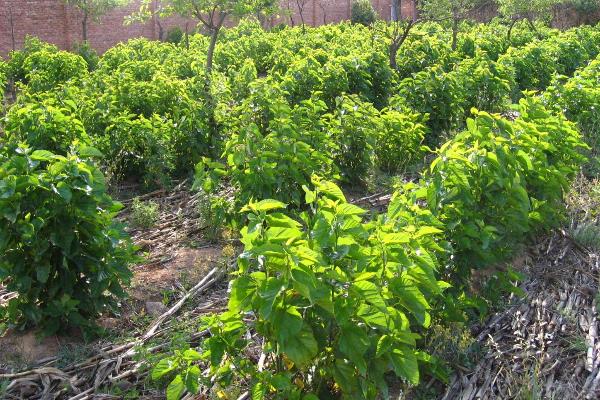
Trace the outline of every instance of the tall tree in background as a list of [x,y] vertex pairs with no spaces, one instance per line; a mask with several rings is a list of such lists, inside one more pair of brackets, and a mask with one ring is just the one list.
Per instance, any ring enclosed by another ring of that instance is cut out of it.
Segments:
[[457,45],[457,39],[461,22],[470,19],[471,13],[482,4],[482,0],[423,0],[419,2],[419,9],[422,18],[442,22],[448,21],[451,25],[452,31],[452,49],[455,50]]
[[536,31],[534,21],[539,20],[543,20],[547,21],[551,19],[553,10],[555,6],[563,2],[562,0],[497,0],[499,7],[499,13],[509,21],[508,39],[510,39],[513,27],[519,21],[524,20],[528,22],[532,30]]
[[154,15],[158,14],[159,17],[166,17],[172,15],[177,15],[187,18],[192,18],[198,20],[208,32],[210,36],[210,43],[207,52],[206,69],[208,76],[212,70],[214,53],[219,33],[227,18],[240,18],[245,16],[254,15],[261,12],[272,12],[277,1],[275,0],[165,0],[161,1],[160,7],[153,7],[154,0],[142,0],[139,11],[130,17],[129,20],[144,20],[149,19]]
[[108,12],[129,2],[128,0],[62,0],[68,5],[78,9],[82,15],[82,38],[84,42],[88,40],[88,25],[90,20],[97,21]]
[[327,24],[327,12],[329,8],[329,6],[335,4],[335,0],[318,0],[317,4],[321,10],[321,12],[323,20],[323,25]]

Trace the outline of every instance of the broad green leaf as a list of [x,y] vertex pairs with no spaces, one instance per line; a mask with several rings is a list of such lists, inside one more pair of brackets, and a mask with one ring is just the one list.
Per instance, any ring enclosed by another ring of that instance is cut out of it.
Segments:
[[380,293],[380,288],[372,282],[362,280],[364,281],[359,281],[352,284],[351,290],[370,304],[378,308],[383,312],[387,311],[386,310],[386,305]]
[[83,158],[90,158],[95,157],[102,158],[104,157],[103,153],[94,147],[85,145],[83,145],[78,148],[78,155]]
[[35,150],[30,156],[31,160],[42,161],[49,161],[55,158],[56,156],[55,154],[49,151],[45,150]]
[[194,394],[198,393],[199,387],[200,368],[196,365],[193,365],[187,369],[185,373],[185,381],[184,379],[185,386],[188,392]]
[[181,375],[177,375],[169,384],[167,388],[166,393],[167,400],[179,400],[181,396],[185,389],[185,385],[183,379]]
[[241,276],[234,280],[231,287],[231,291],[228,304],[230,310],[235,311],[246,311],[250,305],[250,303],[256,291],[256,285],[250,276]]
[[56,187],[58,194],[69,204],[72,198],[72,193],[69,187],[66,183],[62,182],[59,182]]
[[250,211],[255,212],[265,212],[278,209],[282,209],[286,208],[286,204],[280,201],[275,200],[271,199],[267,199],[254,203],[253,201],[241,209],[242,212],[246,212]]
[[416,386],[419,382],[419,371],[416,356],[414,350],[406,346],[399,346],[389,353],[389,354],[395,374],[406,379],[412,384]]
[[347,356],[349,360],[353,362],[358,369],[362,374],[366,373],[367,364],[364,358],[364,354],[369,346],[369,338],[363,329],[355,325],[349,325],[341,328],[338,345],[341,352]]
[[278,308],[273,310],[274,315],[272,321],[273,327],[277,334],[278,340],[279,342],[283,342],[298,334],[302,328],[303,320],[301,315],[294,306],[287,306],[284,308]]
[[294,363],[300,367],[307,365],[317,354],[318,350],[318,345],[315,339],[311,328],[306,323],[298,333],[288,337],[280,343],[282,350]]
[[160,360],[152,370],[152,379],[157,380],[164,376],[175,369],[176,365],[170,357],[168,358],[164,358]]
[[367,211],[355,205],[347,203],[343,204],[339,205],[336,210],[337,214],[343,216],[360,216],[364,215]]
[[38,265],[36,268],[36,277],[38,281],[38,282],[43,283],[45,284],[48,280],[51,268],[49,264],[45,264],[43,265]]

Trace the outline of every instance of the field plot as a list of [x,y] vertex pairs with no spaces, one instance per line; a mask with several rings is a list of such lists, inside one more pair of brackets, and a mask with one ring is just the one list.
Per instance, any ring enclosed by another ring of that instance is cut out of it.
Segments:
[[99,57],[89,48],[70,53],[32,37],[0,65],[0,86],[6,86],[0,132],[0,397],[10,399],[192,398],[203,399],[485,399],[598,398],[600,394],[600,343],[598,335],[600,224],[599,144],[600,127],[600,26],[582,26],[560,31],[531,20],[452,25],[430,21],[285,27],[265,29],[256,20],[243,19],[233,28],[211,27],[212,35],[184,35],[175,44],[138,39],[117,45]]

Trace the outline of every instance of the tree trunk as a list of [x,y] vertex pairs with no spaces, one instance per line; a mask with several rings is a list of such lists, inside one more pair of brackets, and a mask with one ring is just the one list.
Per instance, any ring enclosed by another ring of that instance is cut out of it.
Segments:
[[164,28],[161,23],[159,18],[157,16],[156,21],[156,23],[158,27],[159,32],[158,37],[159,35],[159,41],[163,41],[164,37]]
[[9,21],[11,33],[11,40],[12,50],[16,52],[16,43],[14,27],[14,20],[12,10],[12,6],[8,6],[9,16]]
[[539,32],[535,26],[535,25],[532,20],[528,17],[526,19],[531,29],[535,34],[537,37],[537,38],[541,40],[542,38],[541,34]]
[[514,27],[517,22],[517,19],[513,19],[510,24],[509,27],[507,35],[507,40],[510,42],[512,34],[512,31]]
[[209,76],[212,71],[213,65],[213,61],[214,53],[220,29],[220,26],[211,29],[211,35],[209,47],[207,52],[206,71]]
[[397,69],[397,63],[396,59],[398,50],[399,50],[399,45],[395,42],[393,40],[389,48],[389,50],[390,56],[389,54],[390,60],[389,58],[391,68],[396,71]]
[[[409,36],[411,30],[416,23],[412,20],[408,20],[407,24],[402,33],[402,35],[398,36],[399,32],[395,30],[395,37],[392,38],[389,48],[390,63],[390,67],[396,71],[397,71],[397,63],[396,59],[398,51]],[[400,24],[397,21],[396,24]]]
[[457,46],[457,39],[459,27],[459,21],[456,15],[453,19],[452,30],[452,43],[451,47],[453,51],[456,50]]
[[392,0],[391,9],[391,20],[395,22],[399,21],[401,18],[401,1],[399,0]]
[[87,40],[88,19],[88,12],[86,11],[84,11],[82,22],[82,36],[83,42],[86,42]]
[[188,23],[186,23],[185,26],[185,41],[186,49],[189,50],[189,32]]

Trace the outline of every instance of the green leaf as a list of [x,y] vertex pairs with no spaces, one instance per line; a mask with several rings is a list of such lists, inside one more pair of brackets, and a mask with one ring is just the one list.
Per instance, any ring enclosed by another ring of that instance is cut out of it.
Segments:
[[416,356],[414,351],[406,346],[400,346],[394,349],[389,355],[396,375],[404,378],[414,385],[418,385],[419,381],[419,371]]
[[185,389],[185,385],[183,379],[181,375],[177,375],[169,384],[167,388],[166,393],[167,400],[179,400],[181,396]]
[[377,344],[376,351],[376,357],[380,357],[385,354],[388,353],[392,346],[393,342],[393,340],[391,336],[387,335],[382,335],[379,339]]
[[265,212],[278,209],[282,209],[286,208],[286,204],[280,201],[275,200],[271,199],[266,199],[255,203],[251,202],[240,210],[243,212],[247,212],[249,211],[256,212]]
[[349,360],[353,362],[362,374],[366,373],[367,366],[364,358],[364,354],[369,346],[369,340],[367,334],[359,327],[355,325],[350,325],[342,328],[340,332],[340,336],[338,344],[341,352],[347,356]]
[[409,285],[404,285],[400,286],[394,285],[394,291],[397,295],[396,298],[400,304],[413,314],[413,315],[426,329],[430,323],[430,316],[427,311],[430,307],[423,294],[416,287]]
[[339,205],[336,210],[337,214],[343,216],[360,216],[364,215],[367,211],[355,205],[347,203],[343,204]]
[[202,357],[196,350],[190,349],[188,349],[184,351],[183,356],[186,361],[197,361],[201,359]]
[[164,358],[160,360],[152,370],[152,379],[157,380],[172,371],[176,368],[176,364],[173,362],[172,358]]
[[383,243],[388,245],[393,244],[402,244],[409,243],[411,237],[409,233],[404,232],[401,232],[397,233],[387,233],[382,236],[382,239]]
[[263,400],[265,397],[267,390],[266,385],[265,387],[264,383],[259,381],[252,388],[251,392],[251,396],[252,400]]
[[48,280],[51,268],[50,265],[38,265],[36,268],[36,277],[38,281],[38,282],[46,284],[47,280]]
[[428,226],[423,227],[419,228],[415,235],[416,239],[417,238],[424,236],[432,235],[436,234],[443,233],[443,231],[437,228]]
[[282,351],[297,365],[301,367],[306,365],[317,355],[318,349],[318,345],[311,329],[307,324],[304,324],[298,333],[288,337],[280,343]]
[[68,185],[64,182],[59,182],[56,187],[57,193],[69,204],[72,198],[72,193]]
[[185,374],[185,381],[184,379],[185,386],[188,392],[194,394],[198,393],[199,385],[200,370],[197,365],[193,365],[189,368],[188,368]]
[[249,308],[253,297],[256,291],[256,285],[250,276],[241,276],[234,280],[231,287],[231,291],[228,304],[229,309],[236,312],[243,311],[247,311]]
[[335,200],[339,200],[346,203],[346,199],[341,189],[336,185],[332,182],[326,181],[316,182],[316,185],[321,193],[322,193]]
[[83,145],[78,148],[78,155],[82,158],[92,158],[96,157],[98,158],[102,158],[104,157],[103,153],[94,147],[86,145]]
[[298,334],[302,328],[303,320],[301,315],[294,306],[288,306],[284,308],[277,308],[274,312],[273,320],[272,321],[275,332],[276,331],[279,342],[284,342]]
[[31,160],[42,161],[49,161],[55,158],[56,156],[55,154],[49,151],[45,150],[35,150],[30,156]]
[[381,289],[376,285],[372,282],[363,280],[352,284],[350,290],[354,292],[363,299],[370,304],[378,308],[381,312],[386,312],[386,306],[385,302],[381,296],[380,291]]

